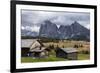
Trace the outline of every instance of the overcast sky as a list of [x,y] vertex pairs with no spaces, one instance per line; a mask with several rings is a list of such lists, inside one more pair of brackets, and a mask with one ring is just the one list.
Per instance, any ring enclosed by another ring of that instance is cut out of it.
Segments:
[[71,25],[74,21],[78,21],[81,25],[89,29],[90,27],[90,14],[85,12],[86,13],[82,13],[76,12],[78,13],[74,12],[60,12],[46,11],[41,11],[27,10],[21,10],[21,21],[22,29],[24,29],[34,31],[39,32],[39,29],[42,22],[43,24],[43,21],[48,20],[52,21],[52,22],[57,24],[58,28],[60,25]]

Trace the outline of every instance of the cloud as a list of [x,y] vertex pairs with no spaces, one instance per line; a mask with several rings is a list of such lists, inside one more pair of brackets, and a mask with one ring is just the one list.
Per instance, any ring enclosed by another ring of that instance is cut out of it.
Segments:
[[74,21],[78,21],[79,23],[85,27],[89,26],[88,27],[89,29],[90,19],[90,14],[89,13],[85,13],[73,12],[54,12],[50,11],[52,12],[48,11],[41,11],[27,10],[22,10],[21,13],[21,18],[22,16],[21,21],[22,26],[24,26],[26,28],[27,25],[28,26],[31,28],[27,28],[28,29],[32,28],[30,29],[34,31],[37,30],[40,26],[42,22],[43,24],[43,21],[48,20],[52,21],[52,22],[57,24],[57,26],[62,25],[69,25],[73,23]]
[[33,26],[31,30],[37,32],[39,32],[40,27],[35,26],[34,28]]
[[90,29],[90,24],[86,24],[88,25],[84,27],[88,28],[86,29]]
[[30,31],[39,32],[40,27],[36,26],[33,27],[29,26],[21,26],[22,31],[23,30],[27,30]]

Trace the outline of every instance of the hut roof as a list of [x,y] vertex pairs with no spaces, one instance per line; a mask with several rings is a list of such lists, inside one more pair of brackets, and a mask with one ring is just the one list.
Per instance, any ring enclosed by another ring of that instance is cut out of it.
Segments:
[[79,51],[75,48],[61,48],[64,52],[69,53],[77,52]]
[[44,46],[44,45],[40,40],[36,40],[41,44],[39,45]]
[[21,47],[28,48],[30,48],[32,45],[33,44],[37,41],[37,43],[38,41],[40,45],[43,46],[45,45],[41,44],[43,43],[38,40],[32,39],[22,39],[21,42]]
[[29,51],[31,52],[40,52],[44,51],[45,47],[41,47],[41,50],[40,48],[36,48]]

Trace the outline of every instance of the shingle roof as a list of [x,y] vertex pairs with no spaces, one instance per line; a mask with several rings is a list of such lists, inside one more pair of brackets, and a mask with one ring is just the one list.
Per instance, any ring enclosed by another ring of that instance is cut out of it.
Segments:
[[38,48],[36,48],[29,51],[33,52],[40,52],[44,51],[45,47],[40,48],[42,49]]
[[61,48],[64,52],[69,53],[77,52],[79,51],[75,48]]
[[41,44],[39,45],[44,46],[44,45],[40,40],[36,40]]
[[37,40],[31,39],[22,39],[21,42],[21,47],[23,47],[27,48],[31,47],[32,43],[33,43]]

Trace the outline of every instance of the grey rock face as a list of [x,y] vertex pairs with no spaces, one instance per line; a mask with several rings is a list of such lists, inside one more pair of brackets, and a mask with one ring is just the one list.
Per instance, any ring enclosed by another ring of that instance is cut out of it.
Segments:
[[90,30],[89,30],[83,26],[81,25],[76,21],[70,25],[64,26],[66,25],[62,25],[58,28],[57,29],[57,25],[53,23],[48,20],[47,20],[41,25],[40,29],[40,33],[38,34],[42,37],[56,38],[61,39],[76,39],[81,38],[79,39],[83,38],[86,39],[84,38],[89,39],[90,35]]
[[48,20],[47,20],[42,24],[41,25],[40,29],[39,34],[41,37],[45,37],[56,38],[58,37],[58,29],[56,25],[57,24],[55,24]]
[[39,31],[39,33],[30,31],[24,30],[21,31],[22,36],[31,36],[36,37],[36,36],[49,38],[64,39],[79,39],[82,40],[80,39],[84,40],[86,39],[87,40],[91,39],[90,38],[90,30],[81,25],[76,21],[70,25],[60,25],[59,29],[57,26],[57,24],[50,22],[52,21],[47,20],[42,23],[41,24]]

